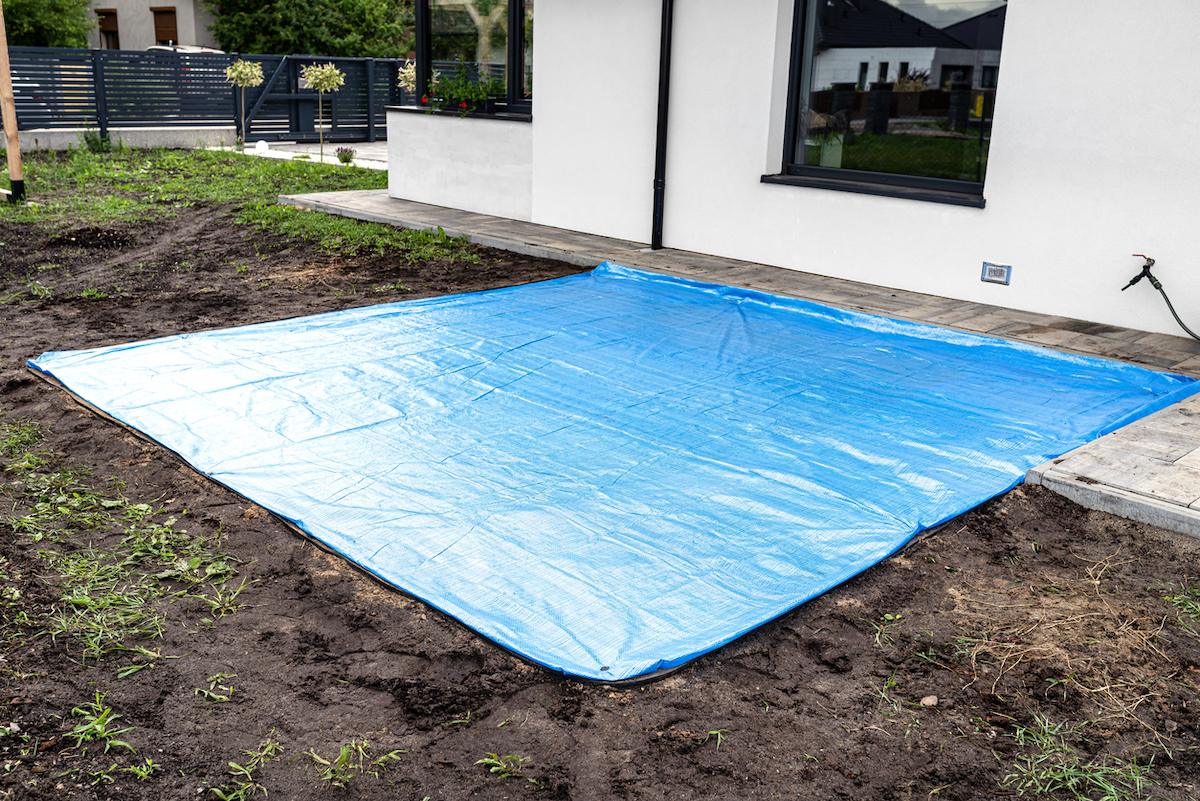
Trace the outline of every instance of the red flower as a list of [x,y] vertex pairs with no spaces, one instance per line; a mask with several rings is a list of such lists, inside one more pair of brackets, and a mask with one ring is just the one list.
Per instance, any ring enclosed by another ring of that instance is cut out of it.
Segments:
[[422,101],[423,103],[427,103],[428,101],[428,96],[422,96]]
[[460,108],[467,108],[467,103],[464,101],[459,104]]

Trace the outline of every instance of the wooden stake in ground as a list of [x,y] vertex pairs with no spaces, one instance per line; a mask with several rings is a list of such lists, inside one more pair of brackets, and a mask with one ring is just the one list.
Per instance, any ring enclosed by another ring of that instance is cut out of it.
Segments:
[[6,149],[11,189],[8,198],[10,202],[16,202],[24,199],[25,193],[15,109],[15,100],[12,85],[6,33],[5,29],[2,5],[0,5],[0,120],[3,124],[6,142]]

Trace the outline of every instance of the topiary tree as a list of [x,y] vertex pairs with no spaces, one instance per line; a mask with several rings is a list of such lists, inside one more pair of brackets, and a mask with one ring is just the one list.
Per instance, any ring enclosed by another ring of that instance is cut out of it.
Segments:
[[344,74],[332,62],[322,65],[310,64],[302,67],[301,76],[308,84],[318,92],[318,127],[320,146],[320,159],[323,164],[323,93],[335,91],[344,84]]
[[238,138],[239,147],[243,145],[247,134],[246,127],[244,95],[246,87],[255,87],[262,84],[264,77],[261,64],[257,62],[250,62],[239,59],[231,64],[226,71],[227,80],[238,88],[240,134]]

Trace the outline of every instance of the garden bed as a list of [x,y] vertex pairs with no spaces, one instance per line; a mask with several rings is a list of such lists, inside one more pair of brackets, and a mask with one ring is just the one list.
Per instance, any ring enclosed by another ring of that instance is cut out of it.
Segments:
[[[375,226],[313,230],[318,215],[215,195],[212,173],[235,157],[120,154],[30,158],[28,186],[38,208],[0,211],[0,438],[4,507],[0,523],[0,597],[4,620],[0,689],[0,798],[132,799],[250,797],[258,784],[277,799],[326,798],[334,781],[343,797],[532,799],[999,798],[1073,779],[1084,791],[1044,796],[1098,798],[1104,781],[1168,799],[1195,798],[1199,787],[1200,557],[1194,541],[1080,507],[1037,487],[1022,486],[923,536],[874,569],[660,681],[633,688],[579,683],[530,666],[421,603],[388,590],[311,544],[256,506],[189,470],[175,456],[98,417],[27,370],[24,361],[46,351],[84,348],[377,303],[510,285],[570,274],[576,267],[433,238],[397,241]],[[344,168],[275,164],[303,171],[307,182],[278,187],[289,192],[353,187]]]

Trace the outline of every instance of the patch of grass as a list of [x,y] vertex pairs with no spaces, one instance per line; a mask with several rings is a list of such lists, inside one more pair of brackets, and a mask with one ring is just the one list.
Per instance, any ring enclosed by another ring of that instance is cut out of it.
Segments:
[[895,614],[884,614],[881,620],[877,622],[864,618],[860,618],[869,624],[874,632],[873,641],[881,648],[893,648],[896,643],[895,630],[903,623],[903,615],[899,613]]
[[[1185,577],[1178,586],[1178,590],[1163,596],[1163,600],[1175,607],[1178,611],[1178,621],[1181,627],[1193,636],[1200,638],[1200,633],[1197,629],[1197,622],[1200,618],[1200,581],[1195,581]],[[1170,589],[1175,590],[1174,585]]]
[[111,153],[77,149],[66,155],[31,153],[25,165],[27,190],[36,203],[0,208],[0,219],[61,226],[157,219],[174,214],[176,208],[201,202],[233,204],[235,222],[316,243],[329,252],[341,254],[380,253],[398,249],[408,261],[432,258],[464,258],[465,240],[447,237],[444,232],[405,231],[384,224],[364,222],[277,205],[278,195],[311,192],[386,188],[387,175],[381,172],[353,167],[265,159],[218,151],[117,150]]
[[376,778],[389,767],[388,762],[400,760],[405,751],[394,750],[372,760],[371,754],[372,748],[368,740],[364,738],[355,738],[340,747],[338,755],[330,759],[322,756],[313,748],[301,755],[309,757],[309,766],[313,767],[318,777],[325,785],[345,789],[358,775],[369,774]]
[[132,730],[132,726],[117,730],[110,726],[122,716],[114,713],[112,708],[103,706],[104,695],[97,691],[94,701],[72,710],[72,716],[82,718],[82,722],[76,725],[67,736],[75,738],[75,747],[94,742],[104,743],[104,753],[108,753],[113,746],[123,747],[136,754],[132,746],[124,740],[115,739],[120,735]]
[[497,775],[502,779],[515,778],[523,778],[534,784],[539,784],[538,780],[524,775],[523,768],[531,761],[527,758],[511,754],[502,757],[495,753],[487,753],[484,758],[479,760],[474,764],[488,767],[489,773]]
[[143,764],[139,765],[136,764],[121,768],[121,772],[127,772],[132,774],[142,781],[148,780],[156,769],[161,767],[150,758],[146,758]]
[[1000,786],[1015,788],[1019,794],[1029,793],[1088,801],[1120,801],[1143,798],[1149,785],[1148,776],[1153,761],[1143,766],[1135,762],[1127,762],[1110,755],[1101,755],[1085,761],[1068,742],[1068,738],[1078,734],[1078,728],[1064,723],[1051,723],[1048,718],[1035,713],[1032,727],[1017,726],[1012,736],[1023,751],[1016,759],[1013,772],[1004,777]]
[[373,286],[371,290],[377,293],[394,292],[407,292],[411,291],[401,280],[397,280],[394,284],[384,284]]
[[34,445],[42,441],[44,436],[42,428],[38,422],[28,419],[20,419],[0,423],[0,456],[7,457],[14,457],[21,454]]
[[[186,596],[206,601],[217,618],[232,614],[242,606],[236,600],[247,585],[245,578],[235,586],[231,580],[238,572],[210,539],[188,536],[185,530],[175,528],[176,518],[156,519],[165,513],[151,504],[132,501],[118,492],[98,492],[86,470],[56,462],[52,454],[35,450],[44,435],[31,421],[19,420],[0,423],[0,454],[5,472],[20,479],[5,490],[15,501],[12,513],[4,518],[14,531],[42,545],[38,553],[50,569],[61,599],[40,621],[20,621],[23,626],[40,629],[51,637],[72,636],[83,646],[83,658],[97,658],[119,649],[160,659],[160,655],[131,641],[160,638],[165,620],[162,603]],[[91,543],[101,537],[111,544],[96,548]]]
[[36,280],[29,280],[25,286],[25,290],[33,300],[47,299],[53,296],[54,292],[53,287],[47,286]]
[[220,672],[207,678],[208,688],[195,688],[194,694],[202,696],[205,700],[211,703],[225,703],[230,701],[235,691],[232,683],[222,686],[221,682],[234,678],[237,674],[228,674],[224,672]]
[[221,801],[245,801],[261,792],[264,796],[268,795],[266,788],[255,778],[254,773],[276,756],[281,747],[280,743],[269,736],[254,750],[245,750],[241,753],[250,758],[243,764],[231,761],[227,773],[231,778],[230,782],[220,787],[213,787],[208,790]]

